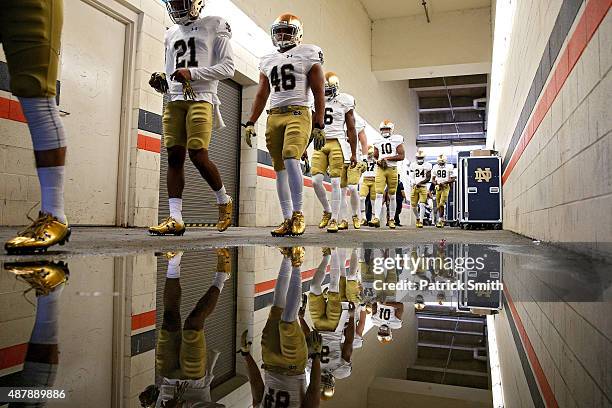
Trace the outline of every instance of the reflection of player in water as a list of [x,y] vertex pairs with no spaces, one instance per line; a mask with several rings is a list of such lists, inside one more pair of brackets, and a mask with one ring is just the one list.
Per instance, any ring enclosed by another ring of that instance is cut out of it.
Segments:
[[225,248],[217,250],[217,270],[211,286],[198,301],[183,323],[180,313],[181,300],[180,267],[182,253],[167,253],[168,266],[164,288],[163,299],[164,308],[162,326],[158,335],[156,353],[156,371],[162,378],[160,387],[150,386],[140,396],[141,406],[151,406],[154,401],[156,407],[181,406],[185,407],[222,406],[211,402],[210,387],[214,377],[212,373],[219,352],[213,350],[208,359],[204,330],[204,323],[214,310],[225,282],[230,278],[231,266],[229,251]]
[[[341,270],[345,270],[343,253],[341,249],[331,251],[324,247],[322,260],[314,275],[310,285],[310,294],[304,298],[309,300],[309,311],[314,327],[321,335],[323,344],[321,358],[321,399],[331,399],[335,391],[335,381],[350,376],[352,369],[351,359],[355,335],[355,304],[347,298],[357,298],[359,289],[356,284],[356,266],[349,274],[350,280],[345,280],[345,284],[341,286]],[[324,294],[322,286],[329,261],[331,260],[329,290]],[[304,318],[306,302],[304,302],[300,312],[300,321],[305,334],[309,336],[310,330]],[[357,258],[355,254],[355,263],[357,263]],[[357,294],[353,293],[356,288]]]
[[[307,339],[298,321],[298,312],[301,296],[301,267],[304,256],[304,247],[293,247],[280,250],[284,255],[276,282],[273,303],[265,326],[263,330],[261,342],[264,374],[263,378],[257,365],[250,353],[250,343],[247,338],[247,332],[243,332],[240,353],[243,357],[247,366],[254,407],[271,408],[318,407],[320,400],[319,394],[321,373],[320,367],[322,344],[321,336],[316,330],[311,332]],[[312,360],[312,368],[309,385],[307,387],[306,366],[309,356]]]
[[[36,315],[30,339],[28,343],[23,369],[19,374],[15,384],[3,384],[3,386],[18,387],[52,388],[55,382],[59,360],[58,340],[59,336],[58,326],[60,297],[69,275],[68,267],[62,262],[56,262],[41,262],[13,263],[5,263],[4,269],[15,274],[18,279],[25,281],[36,294]],[[37,403],[27,404],[10,404],[9,407],[18,406],[46,406],[46,400]]]

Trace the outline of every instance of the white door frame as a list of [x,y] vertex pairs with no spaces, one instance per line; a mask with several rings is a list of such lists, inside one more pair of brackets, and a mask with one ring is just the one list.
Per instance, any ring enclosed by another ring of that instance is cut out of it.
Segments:
[[136,62],[137,40],[138,29],[142,26],[143,13],[138,13],[125,6],[118,0],[81,0],[125,25],[125,41],[122,88],[119,145],[116,211],[115,226],[127,226],[129,222],[129,215],[130,199],[129,195],[130,175],[130,146],[136,146],[137,131],[133,127],[133,117],[138,115],[138,106],[134,106],[133,95]]

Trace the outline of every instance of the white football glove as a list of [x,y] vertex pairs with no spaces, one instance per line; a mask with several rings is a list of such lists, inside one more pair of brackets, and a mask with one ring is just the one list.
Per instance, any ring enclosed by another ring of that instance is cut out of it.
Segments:
[[255,126],[254,128],[254,123],[249,121],[245,124],[242,124],[243,128],[244,128],[243,133],[245,141],[246,144],[250,147],[252,147],[252,143],[251,138],[256,137]]

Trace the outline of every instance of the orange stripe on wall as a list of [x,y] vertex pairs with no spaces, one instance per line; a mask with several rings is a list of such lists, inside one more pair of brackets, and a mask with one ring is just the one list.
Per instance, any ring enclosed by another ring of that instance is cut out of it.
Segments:
[[131,316],[131,326],[132,330],[137,330],[146,327],[150,326],[155,325],[156,321],[156,310],[152,310],[147,312]]
[[502,183],[506,182],[542,121],[556,99],[571,72],[612,5],[612,0],[589,0],[572,35],[560,55],[555,71],[549,75],[550,79],[535,108],[533,114],[520,139],[502,176]]
[[17,101],[2,97],[0,97],[0,119],[6,119],[24,123],[27,123],[19,102]]
[[517,328],[535,376],[539,387],[546,404],[546,407],[553,408],[558,407],[557,401],[544,372],[526,331],[524,327],[521,319],[509,293],[508,286],[504,283],[504,293],[507,299],[510,310]]
[[149,136],[144,135],[139,133],[137,140],[137,148],[143,150],[149,151],[157,153],[160,153],[161,149],[161,140],[157,138]]
[[28,343],[21,344],[15,345],[0,349],[0,370],[16,366],[22,364],[24,361],[28,346]]

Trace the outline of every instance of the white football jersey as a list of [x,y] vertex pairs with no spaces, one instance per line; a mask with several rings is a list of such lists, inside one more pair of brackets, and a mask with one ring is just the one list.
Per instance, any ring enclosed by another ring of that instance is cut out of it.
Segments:
[[277,51],[261,58],[259,69],[268,78],[270,85],[270,107],[273,108],[287,106],[291,105],[313,107],[313,96],[309,86],[307,77],[313,65],[318,64],[323,64],[323,52],[318,46],[306,44],[301,44],[283,53]]
[[376,159],[372,157],[371,159],[366,157],[366,163],[367,167],[365,172],[363,173],[363,177],[375,177],[376,170]]
[[306,391],[307,387],[307,380],[305,374],[294,376],[285,375],[272,372],[265,370],[264,377],[265,389],[263,399],[257,408],[273,408],[279,406],[290,408],[297,408],[301,407],[302,398]]
[[351,153],[350,144],[347,139],[345,114],[347,113],[355,108],[355,100],[351,95],[344,93],[340,93],[336,96],[331,98],[326,98],[326,104],[324,120],[325,126],[325,133],[326,139],[337,139],[339,142],[342,149],[344,161],[350,161]]
[[[384,137],[379,138],[374,144],[379,153],[379,160],[384,158],[391,157],[397,155],[397,147],[403,144],[403,136],[399,135],[392,135],[386,138]],[[388,167],[396,167],[399,162],[397,161],[388,161]]]
[[409,170],[409,174],[412,185],[415,185],[424,181],[428,181],[427,177],[427,173],[432,171],[432,167],[431,163],[425,162],[423,164],[419,164],[415,161],[410,164]]
[[352,369],[352,363],[345,361],[342,357],[342,350],[343,332],[327,332],[323,331],[320,332],[323,342],[321,357],[321,369],[332,373],[336,379],[340,379],[348,377],[351,373]]
[[454,166],[450,163],[446,163],[443,167],[437,164],[433,166],[432,173],[432,181],[434,176],[438,182],[446,182],[450,180],[450,178],[454,176]]
[[169,87],[168,93],[171,101],[184,100],[183,93],[183,87],[181,83],[170,79],[170,75],[178,68],[189,68],[192,76],[191,85],[196,95],[196,100],[209,102],[216,105],[220,103],[217,94],[218,80],[233,77],[234,68],[231,44],[231,29],[227,21],[220,17],[212,16],[205,16],[188,25],[175,24],[166,31],[165,38],[165,54],[166,66],[165,70]]
[[377,305],[377,313],[372,315],[372,322],[375,326],[379,326],[386,325],[393,329],[400,329],[402,326],[402,320],[397,317],[395,313],[395,307],[379,303]]

